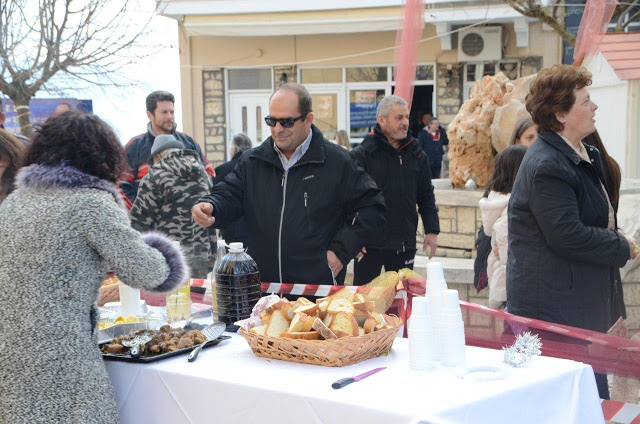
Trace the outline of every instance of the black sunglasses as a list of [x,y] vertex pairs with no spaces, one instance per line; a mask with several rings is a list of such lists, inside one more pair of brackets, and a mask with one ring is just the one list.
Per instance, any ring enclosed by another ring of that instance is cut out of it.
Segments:
[[285,128],[290,128],[294,126],[295,122],[306,117],[306,115],[302,115],[295,118],[275,118],[268,116],[264,118],[266,124],[270,127],[275,127],[278,122],[281,126]]

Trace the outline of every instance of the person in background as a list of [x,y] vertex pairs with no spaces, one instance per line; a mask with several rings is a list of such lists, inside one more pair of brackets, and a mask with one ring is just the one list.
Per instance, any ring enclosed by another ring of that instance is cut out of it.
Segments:
[[53,116],[58,116],[66,112],[73,110],[72,106],[68,103],[66,102],[62,102],[58,104],[57,104],[55,108]]
[[[6,115],[3,110],[3,106],[0,98],[0,129],[4,130],[5,129],[4,124],[6,120]],[[29,139],[21,134],[13,134],[13,136],[19,140],[25,148],[29,145],[30,141]]]
[[491,241],[491,249],[487,263],[487,269],[489,292],[488,300],[490,308],[499,309],[504,309],[507,300],[506,283],[506,269],[508,250],[508,229],[507,212],[510,196],[519,168],[527,149],[523,144],[508,147],[495,157],[494,170],[488,185],[489,194],[478,202],[482,217],[483,226]]
[[[478,234],[475,243],[476,252],[477,252],[474,262],[474,285],[479,293],[488,285],[487,265],[487,261],[492,248],[491,245],[491,237],[486,235],[483,226],[478,229]],[[529,114],[519,119],[516,123],[512,132],[509,144],[510,146],[517,145],[523,145],[527,147],[531,145],[537,137],[537,125],[534,123]],[[483,196],[486,199],[490,191],[488,187]]]
[[243,154],[233,171],[220,183],[214,186],[211,195],[204,197],[193,208],[193,218],[201,225],[207,227],[215,225],[221,229],[243,215],[247,224],[249,252],[259,267],[262,280],[266,282],[324,284],[343,284],[347,265],[384,225],[384,201],[381,193],[367,173],[359,167],[346,150],[326,140],[318,128],[313,124],[312,99],[306,88],[299,84],[290,83],[282,85],[272,96],[269,105],[269,115],[264,119],[273,134],[259,146]]
[[141,181],[136,199],[130,211],[130,215],[132,227],[141,232],[158,231],[180,242],[187,256],[192,278],[204,279],[213,267],[216,252],[210,247],[216,244],[216,233],[200,226],[191,219],[191,209],[199,198],[209,193],[212,185],[196,152],[184,149],[184,145],[172,135],[162,134],[155,138],[148,163],[151,165],[147,174]]
[[4,129],[0,129],[0,203],[14,190],[14,180],[20,164],[24,150],[23,144],[13,135]]
[[344,148],[349,151],[351,151],[351,147],[348,134],[346,130],[340,130],[336,132],[335,139],[336,143],[340,146]]
[[97,328],[99,314],[96,304],[100,286],[107,271],[112,270],[128,285],[159,292],[170,291],[188,279],[188,269],[182,253],[169,239],[157,233],[143,235],[132,229],[116,186],[118,175],[125,167],[123,147],[112,129],[97,116],[75,112],[67,112],[57,117],[49,118],[37,132],[25,156],[16,180],[16,189],[0,206],[0,267],[0,331],[3,345],[0,351],[0,392],[2,396],[0,423],[80,423],[109,424],[117,421],[118,407],[98,345]]
[[[215,177],[213,181],[213,185],[220,183],[235,167],[239,161],[243,152],[251,149],[252,145],[251,139],[246,135],[242,133],[237,133],[232,139],[231,160],[219,166],[215,170]],[[220,230],[221,237],[228,243],[235,242],[242,242],[245,247],[248,242],[245,218],[241,217]]]
[[406,267],[413,269],[416,251],[416,236],[419,212],[423,220],[425,239],[422,248],[426,252],[429,247],[429,258],[433,256],[437,247],[437,235],[440,231],[438,213],[430,175],[429,162],[419,143],[408,133],[409,113],[407,102],[398,96],[390,95],[382,99],[377,108],[377,124],[372,133],[366,136],[360,146],[353,150],[352,155],[382,191],[387,209],[385,226],[379,229],[377,237],[365,246],[354,264],[354,285],[363,285],[368,283],[380,274],[382,266],[387,271],[396,271]]
[[127,163],[130,169],[124,173],[120,182],[120,187],[125,197],[125,201],[129,209],[135,200],[140,182],[149,170],[148,160],[154,140],[157,135],[166,134],[172,135],[183,144],[186,149],[195,151],[209,176],[213,177],[214,173],[213,169],[204,156],[198,144],[189,136],[176,130],[174,106],[175,100],[173,94],[165,91],[155,91],[146,96],[146,106],[148,119],[147,132],[132,138],[125,147]]
[[431,179],[437,179],[441,178],[442,159],[444,152],[443,146],[450,144],[445,130],[440,126],[438,118],[432,117],[428,122],[427,126],[419,133],[418,140],[429,161],[431,173]]
[[527,147],[531,146],[537,137],[537,130],[538,128],[529,115],[527,115],[517,120],[510,139],[509,145],[523,145]]
[[[617,217],[617,213],[619,204],[620,188],[622,177],[620,167],[616,161],[609,155],[599,135],[597,130],[583,140],[584,143],[595,148],[599,151],[602,158],[603,174],[604,178],[603,182],[615,214],[616,228],[618,224]],[[610,326],[613,326],[620,317],[626,320],[627,316],[623,293],[623,287],[620,272],[620,268],[614,268],[612,292]]]
[[[638,257],[638,246],[636,240],[617,231],[614,211],[602,181],[602,158],[598,150],[581,142],[584,138],[595,131],[595,114],[597,106],[591,99],[586,87],[591,84],[591,74],[582,67],[557,65],[540,71],[532,82],[526,98],[526,107],[539,129],[539,137],[528,150],[522,163],[512,192],[508,213],[509,241],[507,265],[507,306],[510,313],[526,317],[605,333],[609,329],[614,269],[624,266],[628,260]],[[606,375],[596,375],[596,381],[601,399],[609,399]]]

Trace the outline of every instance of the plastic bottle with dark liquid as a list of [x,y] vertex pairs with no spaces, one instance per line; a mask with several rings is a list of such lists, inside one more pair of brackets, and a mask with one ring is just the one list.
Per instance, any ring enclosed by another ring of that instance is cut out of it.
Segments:
[[254,306],[261,296],[260,274],[256,263],[244,250],[242,243],[229,243],[229,252],[220,261],[215,270],[215,276],[218,316],[218,320],[224,322],[227,326],[228,331],[236,331],[238,327],[232,324],[237,321],[249,317]]

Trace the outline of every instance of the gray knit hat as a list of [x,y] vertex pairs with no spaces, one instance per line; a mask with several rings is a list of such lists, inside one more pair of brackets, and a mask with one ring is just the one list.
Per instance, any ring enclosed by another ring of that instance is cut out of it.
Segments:
[[172,135],[166,134],[161,134],[163,135],[158,135],[155,139],[151,149],[151,153],[148,162],[153,165],[153,158],[156,154],[160,153],[165,150],[170,148],[185,149],[184,144],[178,140]]

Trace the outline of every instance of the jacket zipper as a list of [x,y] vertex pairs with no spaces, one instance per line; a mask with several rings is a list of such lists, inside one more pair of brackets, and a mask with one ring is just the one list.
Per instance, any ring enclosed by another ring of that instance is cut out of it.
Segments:
[[286,185],[288,174],[288,170],[285,170],[283,174],[282,181],[283,193],[283,197],[279,229],[278,246],[278,251],[279,273],[279,279],[281,284],[283,283],[282,276],[282,231],[283,219],[286,202]]
[[403,162],[402,163],[402,159],[400,155],[398,155],[400,165],[402,166]]
[[304,194],[304,200],[305,208],[307,208],[308,195],[306,191]]

